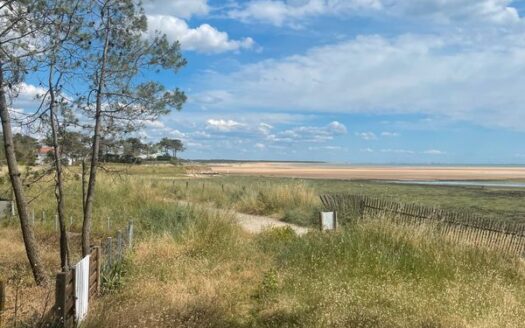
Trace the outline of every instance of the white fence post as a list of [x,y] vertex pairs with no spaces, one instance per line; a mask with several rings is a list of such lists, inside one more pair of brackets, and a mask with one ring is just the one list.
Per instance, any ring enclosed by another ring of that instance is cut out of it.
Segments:
[[133,235],[133,221],[129,221],[128,226],[127,232],[128,236],[128,248],[130,248],[132,247]]
[[87,315],[89,307],[89,299],[90,259],[90,255],[88,255],[75,265],[73,272],[75,276],[75,317],[77,324],[83,321]]

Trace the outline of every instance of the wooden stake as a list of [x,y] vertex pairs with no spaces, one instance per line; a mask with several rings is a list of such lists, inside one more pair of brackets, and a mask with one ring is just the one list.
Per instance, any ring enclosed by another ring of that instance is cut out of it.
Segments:
[[127,235],[128,233],[128,248],[131,248],[133,244],[133,221],[129,221],[128,226]]
[[0,328],[2,325],[3,313],[5,309],[6,297],[5,285],[4,281],[0,281]]

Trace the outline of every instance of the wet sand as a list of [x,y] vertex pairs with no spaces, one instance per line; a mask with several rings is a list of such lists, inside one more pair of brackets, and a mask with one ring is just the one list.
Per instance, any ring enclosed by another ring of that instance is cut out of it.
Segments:
[[409,167],[383,166],[334,166],[315,164],[271,163],[237,163],[235,164],[210,164],[211,170],[216,173],[223,174],[238,175],[305,178],[326,179],[371,180],[489,180],[500,181],[504,180],[525,181],[525,167],[442,167],[430,166],[426,167],[420,166]]

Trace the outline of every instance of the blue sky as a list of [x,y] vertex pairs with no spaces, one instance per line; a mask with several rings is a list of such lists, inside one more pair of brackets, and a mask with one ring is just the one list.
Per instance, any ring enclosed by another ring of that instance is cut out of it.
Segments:
[[525,1],[488,0],[149,0],[143,0],[151,31],[160,29],[172,40],[180,40],[189,64],[176,77],[170,74],[150,75],[172,88],[180,86],[190,97],[184,108],[148,125],[140,134],[145,141],[154,141],[164,136],[182,139],[187,144],[186,158],[201,159],[216,158],[286,160],[316,160],[347,163],[525,163]]

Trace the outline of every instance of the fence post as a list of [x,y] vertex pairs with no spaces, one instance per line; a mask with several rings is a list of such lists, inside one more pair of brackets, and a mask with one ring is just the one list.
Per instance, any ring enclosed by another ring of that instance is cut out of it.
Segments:
[[15,217],[14,216],[16,215],[15,206],[15,201],[11,201],[11,216]]
[[66,293],[67,273],[65,272],[58,272],[56,278],[55,306],[56,316],[61,326],[64,327],[65,325],[67,313],[66,312],[66,303],[67,297]]
[[4,309],[5,311],[6,296],[5,285],[4,281],[0,281],[0,328],[2,325],[3,315]]
[[122,232],[119,230],[117,233],[117,259],[119,262],[122,258],[122,253],[123,243],[122,236]]
[[128,248],[130,248],[131,250],[133,239],[133,221],[129,221],[128,224],[127,235],[128,233]]
[[98,297],[100,295],[101,279],[101,250],[99,246],[95,246],[96,266],[96,293]]
[[107,253],[108,259],[107,264],[108,262],[108,267],[110,268],[112,267],[113,257],[112,259],[113,254],[112,247],[112,237],[108,237],[107,240]]

